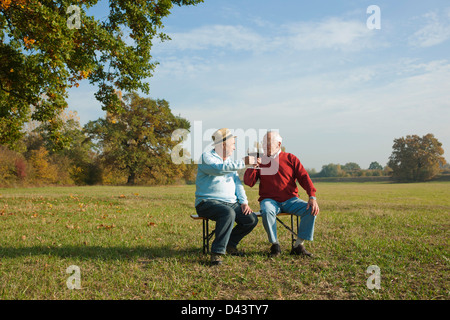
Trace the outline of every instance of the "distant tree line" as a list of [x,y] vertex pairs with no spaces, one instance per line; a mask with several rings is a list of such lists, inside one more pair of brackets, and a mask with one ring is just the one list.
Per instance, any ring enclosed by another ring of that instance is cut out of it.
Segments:
[[[82,127],[74,113],[62,113],[58,121],[63,124],[57,138],[53,136],[51,120],[43,122],[30,121],[21,139],[10,144],[0,145],[0,186],[81,185],[103,184],[108,185],[153,185],[195,182],[197,166],[192,164],[174,164],[169,153],[181,141],[172,141],[172,132],[179,128],[189,130],[190,122],[180,116],[173,115],[167,101],[140,97],[134,92],[119,98],[123,101],[121,111],[107,112],[106,117],[91,121]],[[350,162],[343,165],[331,163],[323,166],[320,172],[309,170],[310,177],[366,177],[389,176],[398,181],[426,181],[445,171],[450,172],[450,167],[444,159],[442,145],[431,133],[421,137],[415,135],[394,139],[393,151],[386,166],[374,161],[364,170],[356,163]],[[64,140],[64,144],[59,143],[59,139]]]
[[428,134],[422,137],[415,135],[409,135],[405,137],[394,139],[393,151],[386,166],[382,166],[376,161],[372,162],[367,169],[361,169],[357,163],[349,162],[344,165],[336,164],[323,165],[321,171],[317,172],[313,169],[308,171],[311,177],[360,177],[389,176],[397,181],[404,182],[427,181],[432,179],[441,173],[450,173],[450,166],[443,157],[444,151],[440,142],[435,138],[433,134]]
[[344,164],[345,165],[331,163],[323,166],[320,172],[318,172],[314,169],[308,170],[311,177],[360,177],[383,176],[387,176],[391,175],[392,170],[387,166],[383,167],[377,161],[373,161],[370,165],[368,169],[362,169],[357,163],[351,162]]
[[122,98],[124,111],[108,112],[105,118],[91,121],[82,127],[74,113],[62,113],[59,120],[63,125],[59,135],[65,142],[64,147],[50,137],[51,122],[29,122],[22,138],[10,145],[0,145],[0,186],[79,185],[103,184],[108,185],[148,185],[182,183],[191,183],[195,181],[196,165],[172,164],[170,150],[180,142],[171,140],[172,131],[179,128],[190,129],[190,123],[182,117],[173,115],[167,101],[140,97],[133,92]]

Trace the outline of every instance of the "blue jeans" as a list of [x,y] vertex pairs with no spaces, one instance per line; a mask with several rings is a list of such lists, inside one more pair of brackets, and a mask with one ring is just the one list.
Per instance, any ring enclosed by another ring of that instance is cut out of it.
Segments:
[[[212,220],[216,222],[215,229],[215,238],[211,246],[212,253],[225,254],[227,246],[236,247],[241,240],[254,229],[258,222],[257,216],[253,213],[246,215],[243,214],[239,203],[229,203],[217,200],[203,200],[196,206],[196,210],[199,216]],[[236,221],[236,226],[233,225]]]
[[278,202],[271,199],[263,199],[260,203],[260,209],[264,227],[267,233],[269,242],[272,243],[278,243],[277,236],[276,216],[280,213],[291,213],[300,217],[300,222],[297,235],[302,239],[311,241],[313,240],[314,226],[316,216],[311,215],[311,208],[306,210],[307,204],[308,203],[296,197],[294,197],[283,202]]

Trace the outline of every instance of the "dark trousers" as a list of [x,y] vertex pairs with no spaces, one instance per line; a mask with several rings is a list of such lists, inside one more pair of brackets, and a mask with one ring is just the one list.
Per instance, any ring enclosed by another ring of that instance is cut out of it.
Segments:
[[[202,200],[196,207],[197,214],[202,217],[212,220],[216,222],[215,231],[215,238],[211,246],[212,253],[225,254],[227,246],[236,247],[241,240],[254,229],[258,222],[257,216],[253,213],[246,215],[243,214],[239,203],[229,203],[217,200]],[[236,226],[233,225],[236,221]]]

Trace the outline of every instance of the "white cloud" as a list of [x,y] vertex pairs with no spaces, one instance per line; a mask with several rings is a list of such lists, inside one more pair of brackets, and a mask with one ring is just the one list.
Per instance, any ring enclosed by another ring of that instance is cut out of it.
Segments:
[[249,29],[243,26],[223,25],[214,25],[210,26],[206,26],[194,29],[188,32],[179,33],[168,33],[172,40],[164,43],[155,47],[156,51],[187,50],[204,50],[214,48],[218,48],[236,50],[255,50],[262,47],[264,41],[263,37]]
[[409,39],[410,44],[414,46],[423,47],[429,47],[437,45],[442,43],[450,39],[450,9],[444,10],[445,14],[439,14],[436,12],[429,12],[423,16],[427,22],[424,26],[414,33]]
[[370,39],[374,33],[369,30],[363,22],[354,20],[343,20],[339,18],[332,18],[318,22],[303,22],[284,26],[292,34],[284,39],[287,45],[295,49],[300,50],[330,49],[349,50],[358,50],[366,47],[370,45]]
[[279,26],[272,26],[266,29],[264,35],[241,25],[219,25],[205,26],[185,32],[168,33],[172,40],[156,46],[153,51],[156,56],[161,52],[175,52],[181,50],[210,50],[216,48],[234,51],[250,51],[255,53],[271,51],[277,51],[286,49],[291,50],[304,51],[322,49],[359,50],[369,46],[373,34],[362,21],[352,20],[347,21],[339,18],[332,18],[317,22],[308,22],[292,23]]

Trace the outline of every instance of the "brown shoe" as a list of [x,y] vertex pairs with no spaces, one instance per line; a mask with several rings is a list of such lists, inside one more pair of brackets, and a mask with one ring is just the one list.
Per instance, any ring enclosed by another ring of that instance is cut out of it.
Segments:
[[298,245],[291,250],[291,254],[294,255],[306,256],[311,257],[313,256],[313,254],[307,251],[303,245]]
[[271,257],[275,257],[280,255],[281,253],[281,249],[279,244],[277,243],[273,244],[272,243],[272,247],[271,245],[269,256]]
[[211,255],[211,265],[213,266],[222,265],[223,263],[223,255],[212,252]]

